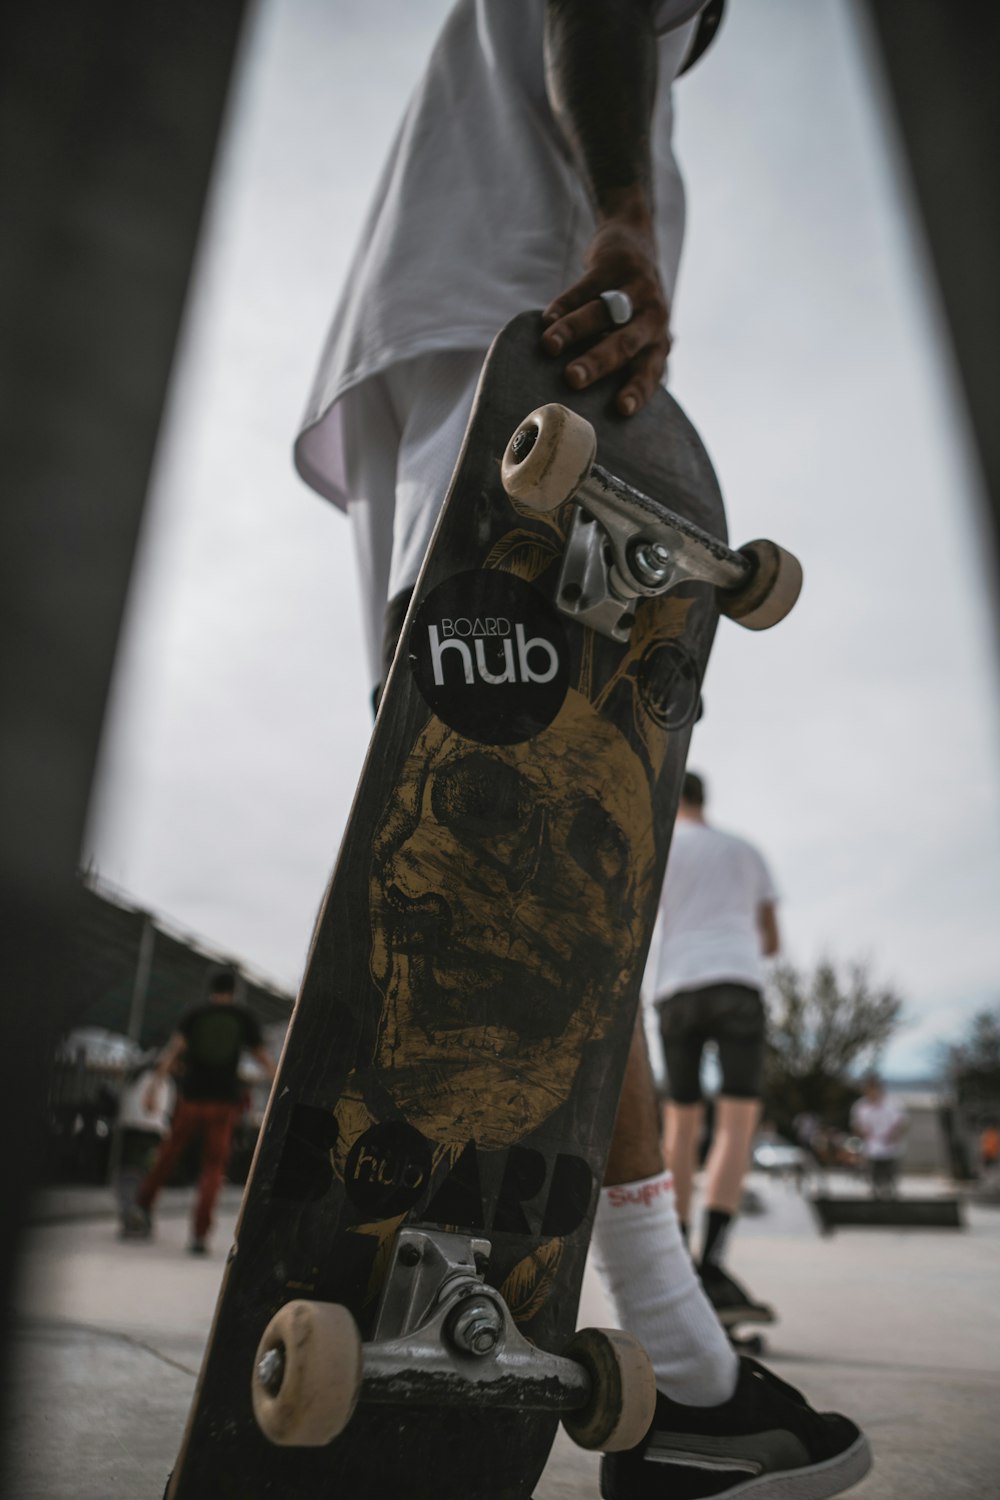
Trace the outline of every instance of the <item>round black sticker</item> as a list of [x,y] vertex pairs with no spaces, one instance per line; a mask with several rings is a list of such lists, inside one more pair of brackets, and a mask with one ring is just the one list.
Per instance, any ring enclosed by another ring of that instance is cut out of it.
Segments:
[[660,728],[670,732],[680,731],[696,720],[699,704],[700,680],[696,660],[680,642],[661,643],[646,649],[638,665],[636,675],[640,698],[647,713]]
[[435,587],[417,611],[408,644],[411,667],[420,692],[436,716],[464,736],[483,744],[515,744],[533,737],[555,720],[569,685],[569,657],[565,631],[557,613],[537,591],[518,577],[495,569],[457,574]]

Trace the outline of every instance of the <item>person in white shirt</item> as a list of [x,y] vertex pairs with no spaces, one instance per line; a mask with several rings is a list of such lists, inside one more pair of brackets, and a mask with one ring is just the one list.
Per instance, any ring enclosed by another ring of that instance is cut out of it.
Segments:
[[871,1073],[863,1081],[863,1095],[852,1106],[850,1117],[851,1128],[862,1138],[873,1195],[877,1197],[895,1197],[898,1168],[908,1124],[905,1110],[887,1094],[879,1075]]
[[[295,449],[296,466],[307,483],[348,512],[359,572],[374,698],[391,663],[411,593],[462,443],[483,359],[494,334],[518,312],[542,307],[541,350],[562,364],[568,386],[579,390],[609,379],[623,419],[645,406],[663,378],[670,345],[670,309],[684,228],[684,190],[671,145],[673,82],[707,45],[721,16],[722,0],[457,0],[392,144],[333,323]],[[743,1487],[750,1464],[757,1499],[832,1496],[860,1478],[870,1461],[866,1438],[847,1418],[814,1413],[804,1399],[758,1365],[736,1359],[695,1274],[677,1223],[669,1174],[663,1170],[656,1097],[640,1025],[630,1057],[595,1226],[594,1245],[623,1327],[642,1339],[652,1359],[659,1395],[653,1427],[639,1448],[604,1459],[601,1491],[610,1500],[682,1492],[690,1499]],[[777,1432],[788,1440],[763,1450],[754,1435]]]
[[155,1158],[156,1151],[169,1130],[176,1097],[176,1088],[172,1078],[159,1076],[156,1072],[157,1054],[151,1053],[140,1060],[128,1074],[120,1099],[116,1123],[116,1182],[120,1217],[123,1224],[134,1203],[139,1184]]
[[[565,364],[567,384],[580,389],[612,374],[623,416],[643,406],[661,381],[670,344],[669,317],[685,222],[685,191],[672,149],[673,82],[705,41],[698,17],[707,0],[459,0],[451,12],[405,113],[381,176],[327,338],[293,455],[306,483],[348,512],[362,587],[366,644],[373,688],[382,681],[464,434],[484,356],[498,329],[527,308],[545,308],[544,352]],[[600,293],[626,291],[632,317],[615,327]]]
[[775,886],[763,857],[747,840],[711,826],[705,818],[705,790],[703,780],[691,771],[685,775],[661,899],[659,918],[645,984],[647,1002],[655,1005],[669,1089],[665,1112],[665,1154],[673,1171],[678,1211],[685,1234],[690,1218],[693,1184],[705,1116],[700,1074],[704,1048],[710,1041],[716,1044],[722,1085],[714,1109],[712,1144],[706,1161],[704,1225],[699,1272],[723,1325],[774,1321],[772,1309],[754,1300],[722,1267],[731,1223],[738,1212],[752,1144],[760,1118],[765,1035],[763,960],[779,952]]

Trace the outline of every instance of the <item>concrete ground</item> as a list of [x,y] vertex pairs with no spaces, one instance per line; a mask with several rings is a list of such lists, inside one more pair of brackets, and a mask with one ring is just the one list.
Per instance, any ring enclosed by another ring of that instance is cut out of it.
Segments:
[[[734,1272],[781,1311],[764,1359],[785,1379],[802,1388],[815,1406],[843,1410],[864,1424],[876,1454],[876,1470],[851,1493],[859,1500],[996,1500],[1000,1485],[1000,1209],[968,1207],[966,1230],[848,1230],[820,1239],[807,1206],[792,1184],[756,1178],[752,1182],[764,1212],[743,1219],[730,1256]],[[235,1189],[227,1189],[213,1255],[203,1261],[187,1256],[186,1193],[172,1193],[151,1245],[118,1242],[108,1194],[96,1189],[48,1197],[30,1239],[21,1295],[9,1413],[14,1469],[5,1500],[159,1500],[179,1441],[239,1200]],[[598,1495],[596,1461],[560,1435],[535,1500],[590,1500]],[[613,1320],[595,1276],[588,1276],[580,1322],[601,1325]]]

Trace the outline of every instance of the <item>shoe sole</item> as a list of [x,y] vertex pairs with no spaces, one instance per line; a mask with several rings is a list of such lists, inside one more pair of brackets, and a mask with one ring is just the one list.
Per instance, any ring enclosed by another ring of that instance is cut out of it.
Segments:
[[747,1306],[743,1307],[715,1308],[714,1310],[719,1321],[725,1328],[733,1328],[742,1324],[771,1325],[776,1322],[776,1314],[770,1309],[762,1306],[758,1307]]
[[833,1458],[805,1469],[763,1474],[722,1492],[719,1500],[735,1500],[739,1497],[753,1496],[755,1500],[828,1500],[854,1486],[868,1473],[872,1465],[872,1453],[866,1437],[862,1433],[852,1446]]

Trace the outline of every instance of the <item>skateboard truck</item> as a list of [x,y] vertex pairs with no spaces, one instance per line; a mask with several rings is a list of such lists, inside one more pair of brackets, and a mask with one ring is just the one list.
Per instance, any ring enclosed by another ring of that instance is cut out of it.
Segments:
[[402,1227],[397,1235],[370,1342],[363,1344],[350,1312],[334,1304],[300,1300],[287,1303],[272,1319],[257,1350],[251,1395],[258,1424],[273,1443],[321,1447],[345,1428],[357,1403],[556,1411],[580,1446],[609,1450],[634,1446],[649,1428],[655,1403],[655,1382],[645,1349],[619,1330],[582,1330],[560,1356],[539,1349],[521,1335],[501,1294],[483,1280],[491,1248],[487,1240],[451,1233]]
[[801,587],[802,573],[797,558],[771,541],[757,540],[736,551],[594,462],[597,444],[593,425],[566,407],[554,403],[536,409],[520,425],[507,446],[501,465],[502,484],[511,498],[540,513],[550,512],[571,499],[576,505],[565,550],[557,594],[559,609],[607,637],[627,644],[639,599],[663,594],[683,582],[696,579],[717,588],[720,611],[747,628],[763,630],[777,623],[792,609]]

